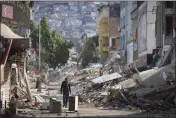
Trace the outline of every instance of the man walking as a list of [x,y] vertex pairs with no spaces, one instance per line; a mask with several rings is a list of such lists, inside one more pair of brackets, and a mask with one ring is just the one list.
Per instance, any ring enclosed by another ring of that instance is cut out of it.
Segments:
[[69,92],[71,95],[70,83],[69,85],[68,80],[66,77],[65,79],[62,83],[60,92],[61,92],[62,95],[63,93],[63,107],[67,107],[68,98],[69,96]]

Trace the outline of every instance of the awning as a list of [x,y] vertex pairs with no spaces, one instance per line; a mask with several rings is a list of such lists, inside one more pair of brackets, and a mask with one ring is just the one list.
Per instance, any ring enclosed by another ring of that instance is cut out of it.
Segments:
[[1,24],[0,28],[1,26],[0,35],[1,36],[4,38],[9,39],[25,39],[25,38],[20,36],[16,34],[6,25],[2,23]]
[[122,77],[120,74],[116,72],[117,73],[113,73],[108,75],[104,75],[100,77],[93,79],[92,82],[96,84],[98,83],[102,83],[116,79]]
[[[12,47],[15,48],[29,48],[30,46],[30,42],[29,38],[25,37],[22,37],[14,33],[8,26],[3,23],[2,22],[0,28],[1,26],[0,35],[0,36],[6,39],[15,39],[13,42]],[[22,40],[23,39],[25,40]]]

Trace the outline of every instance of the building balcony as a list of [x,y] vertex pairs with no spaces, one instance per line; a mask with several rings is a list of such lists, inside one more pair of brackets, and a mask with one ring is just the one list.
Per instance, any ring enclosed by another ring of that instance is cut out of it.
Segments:
[[104,37],[108,37],[108,32],[103,32],[102,35]]
[[101,19],[100,22],[101,23],[108,23],[108,19],[109,18],[105,17]]
[[108,52],[109,50],[109,46],[105,44],[103,46],[103,50],[104,52]]

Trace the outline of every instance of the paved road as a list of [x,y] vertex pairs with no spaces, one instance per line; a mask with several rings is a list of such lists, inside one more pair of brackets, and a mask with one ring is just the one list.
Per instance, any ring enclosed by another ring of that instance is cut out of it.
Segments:
[[[152,113],[142,113],[141,111],[133,110],[135,111],[129,110],[111,110],[100,108],[94,108],[90,106],[84,105],[79,105],[79,107],[78,112],[68,112],[68,109],[62,109],[62,113],[60,115],[56,114],[49,114],[49,112],[47,111],[42,111],[34,110],[33,112],[33,116],[27,116],[21,115],[17,117],[13,117],[16,118],[56,118],[73,117],[77,117],[86,118],[90,117],[93,118],[100,118],[98,117],[105,118],[142,118],[140,117],[145,118],[175,118],[176,112],[173,112],[155,111]],[[28,113],[31,113],[31,110],[29,110]],[[4,118],[3,116],[2,118]]]
[[115,117],[122,116],[126,115],[125,116],[129,115],[130,116],[131,114],[138,113],[137,111],[125,111],[109,110],[104,109],[92,108],[88,108],[82,107],[82,108],[80,107],[78,111],[79,112],[68,112],[68,109],[63,109],[62,113],[60,115],[56,114],[50,114],[47,112],[39,113],[35,113],[35,116],[38,118],[52,118],[67,117],[103,117],[101,116],[106,117]]
[[[176,117],[172,114],[160,114],[156,113],[154,114],[144,113],[137,111],[130,111],[114,110],[110,110],[94,108],[80,108],[78,112],[77,113],[73,112],[66,112],[66,109],[64,109],[64,110],[60,115],[56,114],[49,114],[45,113],[35,114],[35,117],[33,117],[31,116],[30,118],[60,118],[73,117],[90,118],[88,117],[93,118],[142,118],[140,117],[145,118],[174,118]],[[20,118],[28,118],[30,117],[17,117]]]

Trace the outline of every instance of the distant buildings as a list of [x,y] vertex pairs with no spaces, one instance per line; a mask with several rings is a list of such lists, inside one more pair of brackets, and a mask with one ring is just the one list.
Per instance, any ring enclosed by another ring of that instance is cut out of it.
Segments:
[[[83,34],[87,32],[84,30],[90,30],[97,33],[95,29],[97,29],[98,25],[97,22],[98,12],[96,8],[96,4],[95,4],[92,2],[35,2],[36,11],[35,16],[35,20],[38,22],[44,13],[50,22],[49,23],[52,27],[53,28],[63,32],[64,31],[64,33],[63,33],[65,38],[75,38],[80,39]],[[82,26],[85,27],[83,30]],[[57,25],[58,23],[59,21],[59,25]],[[81,31],[79,30],[80,28],[81,30]],[[87,25],[89,26],[84,26]],[[67,33],[68,32],[70,33]]]

